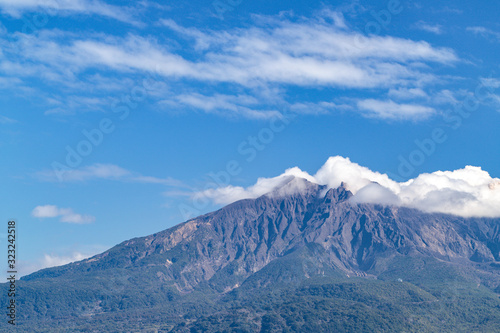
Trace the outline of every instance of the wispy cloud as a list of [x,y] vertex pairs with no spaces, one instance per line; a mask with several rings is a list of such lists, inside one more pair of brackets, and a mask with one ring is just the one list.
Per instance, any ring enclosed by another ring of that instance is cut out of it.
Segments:
[[475,26],[471,27],[467,27],[466,30],[471,32],[477,35],[479,35],[493,41],[500,41],[500,32],[494,31],[485,27],[479,26]]
[[97,0],[0,0],[0,8],[6,13],[17,18],[21,16],[24,11],[41,11],[50,15],[55,15],[59,14],[63,15],[70,14],[93,14],[111,18],[121,21],[128,22],[134,22],[128,10],[126,10],[121,7],[113,6]]
[[167,186],[177,187],[184,188],[189,187],[182,182],[173,178],[169,177],[165,178],[161,178],[148,176],[142,176],[138,175],[140,176],[134,176],[130,178],[130,181],[139,183],[150,184],[159,184]]
[[36,206],[32,212],[32,216],[39,218],[54,218],[58,217],[61,222],[77,224],[84,224],[91,223],[95,221],[95,217],[88,215],[83,215],[76,213],[70,208],[60,208],[54,205]]
[[500,88],[500,79],[496,78],[481,78],[481,82],[484,86],[495,89]]
[[[500,79],[491,77],[489,78],[481,78],[481,83],[486,87],[491,89],[492,90],[500,88]],[[499,112],[500,112],[500,95],[490,92],[487,96],[493,103]]]
[[439,9],[434,9],[432,10],[436,13],[447,13],[456,14],[458,15],[463,14],[463,10],[460,9],[447,6],[444,7]]
[[[131,175],[129,171],[115,165],[109,164],[93,164],[93,165],[75,169],[71,169],[65,170],[62,176],[64,181],[71,182],[86,181],[96,179],[109,179],[113,180],[122,179]],[[59,179],[53,170],[45,170],[35,173],[34,176],[38,179],[44,181],[59,181]]]
[[[160,102],[171,107],[182,106],[220,115],[264,119],[276,115],[276,111],[268,101],[258,103],[253,100],[261,100],[258,91],[277,87],[285,91],[277,102],[286,100],[288,87],[336,88],[360,91],[371,89],[382,91],[395,90],[401,87],[425,89],[425,85],[434,84],[440,80],[432,71],[432,64],[438,63],[446,66],[460,60],[450,48],[436,47],[426,42],[387,36],[367,36],[350,29],[339,13],[322,13],[323,17],[313,19],[301,18],[295,21],[272,17],[259,20],[251,27],[223,31],[182,27],[171,20],[162,20],[159,24],[170,31],[174,31],[179,39],[184,39],[197,50],[188,59],[183,51],[176,52],[153,36],[142,36],[130,34],[124,37],[99,34],[84,37],[58,31],[44,30],[37,32],[36,36],[19,34],[13,36],[11,46],[5,50],[9,57],[0,58],[0,71],[12,77],[29,81],[29,77],[43,77],[53,84],[78,89],[77,82],[90,73],[95,76],[95,70],[122,75],[133,73],[153,73],[164,79],[168,79],[172,89]],[[101,109],[106,99],[75,97],[73,101],[74,108],[58,106],[50,107],[46,114],[71,114],[75,108]],[[229,93],[186,92],[185,82],[198,82],[208,89],[222,84]],[[318,105],[337,101],[306,101]],[[287,106],[297,104],[296,108],[305,102],[296,101]],[[372,117],[383,113],[375,112]]]
[[291,111],[297,114],[328,114],[334,111],[350,111],[354,109],[351,105],[345,104],[339,104],[332,102],[322,101],[317,103],[307,102],[300,102],[292,104],[289,107]]
[[378,118],[396,120],[420,119],[429,117],[436,112],[433,108],[426,106],[414,104],[399,104],[391,100],[384,100],[366,99],[364,100],[360,100],[357,104],[358,108],[368,116],[372,116]]
[[15,120],[2,115],[0,115],[0,124],[10,124],[18,122]]
[[424,99],[429,97],[428,95],[423,89],[419,88],[406,88],[403,87],[395,89],[390,89],[388,93],[389,97],[395,98],[397,99],[406,100],[419,99],[424,98]]
[[423,21],[420,21],[416,23],[415,26],[417,29],[432,33],[437,34],[439,35],[443,33],[443,29],[442,25],[436,24],[430,24]]
[[156,72],[166,77],[195,79],[202,81],[227,82],[248,86],[259,82],[282,83],[304,86],[334,86],[352,88],[366,88],[380,86],[396,85],[418,79],[422,76],[422,72],[400,64],[414,61],[451,62],[458,60],[453,52],[447,49],[435,49],[425,42],[417,42],[389,37],[366,37],[353,33],[325,31],[329,27],[317,26],[299,26],[291,24],[287,27],[268,32],[266,36],[260,36],[267,31],[249,31],[245,34],[227,37],[207,52],[204,58],[194,62],[172,53],[150,40],[137,36],[129,36],[124,39],[107,37],[107,41],[97,40],[74,40],[68,45],[51,43],[42,39],[24,38],[26,56],[44,63],[55,71],[72,69],[77,70],[103,66],[119,71],[135,70]]
[[[159,184],[168,186],[183,187],[187,187],[180,181],[169,177],[165,178],[161,178],[149,176],[144,176],[138,173],[130,171],[113,164],[101,164],[97,163],[92,165],[79,168],[64,170],[61,175],[62,181],[69,182],[80,182],[96,180],[110,180],[128,182],[132,182],[150,184]],[[56,182],[60,181],[60,179],[53,170],[43,170],[31,175],[41,181]]]
[[170,105],[177,104],[177,105],[191,107],[208,113],[212,113],[227,116],[242,116],[251,119],[267,119],[281,116],[280,112],[273,110],[264,110],[258,109],[262,105],[255,97],[247,95],[230,95],[216,94],[212,96],[208,96],[197,93],[193,93],[191,94],[182,94],[174,97],[175,101],[164,101],[163,103]]
[[197,61],[188,60],[160,45],[152,39],[132,35],[122,38],[107,36],[103,39],[82,39],[58,40],[55,35],[43,31],[36,39],[29,36],[19,36],[24,56],[54,69],[62,69],[75,71],[101,66],[121,71],[127,70],[154,71],[165,76],[191,78],[204,81],[230,82],[245,85],[258,81],[304,85],[328,85],[358,88],[392,84],[420,76],[420,72],[393,63],[409,63],[413,61],[448,62],[458,60],[454,52],[445,48],[435,48],[425,42],[417,42],[400,38],[373,36],[367,37],[351,31],[338,30],[334,25],[312,21],[302,23],[274,22],[273,26],[226,32],[213,31],[202,33],[192,28],[186,34],[187,38],[199,33],[199,39],[209,46]]

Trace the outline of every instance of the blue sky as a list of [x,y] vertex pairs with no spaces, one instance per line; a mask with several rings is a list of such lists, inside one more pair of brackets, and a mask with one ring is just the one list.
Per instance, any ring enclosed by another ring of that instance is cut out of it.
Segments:
[[400,182],[440,170],[459,170],[468,165],[480,167],[493,178],[500,177],[500,130],[500,69],[498,63],[500,44],[499,4],[456,1],[361,1],[357,2],[239,1],[195,1],[176,3],[112,1],[0,0],[0,82],[1,220],[16,219],[19,225],[19,252],[24,272],[81,258],[100,252],[126,239],[156,232],[227,203],[208,190],[214,187],[248,188],[260,177],[276,177],[294,165],[312,175],[332,156],[341,156]]

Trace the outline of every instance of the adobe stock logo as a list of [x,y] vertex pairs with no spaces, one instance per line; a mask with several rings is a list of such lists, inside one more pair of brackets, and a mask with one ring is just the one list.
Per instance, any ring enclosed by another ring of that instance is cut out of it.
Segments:
[[[398,158],[399,163],[398,170],[398,175],[403,178],[408,178],[415,172],[416,168],[424,164],[427,159],[436,152],[439,145],[447,141],[449,137],[444,128],[436,127],[431,131],[430,135],[422,140],[415,140],[414,142],[417,148],[410,152],[407,156],[399,155]],[[462,102],[455,105],[453,110],[444,114],[443,119],[448,127],[456,131],[461,127],[465,119],[469,118],[479,107],[485,100],[493,98],[492,96],[495,91],[495,87],[481,82],[474,90],[474,92],[468,95]]]
[[[113,132],[116,128],[116,118],[114,121],[110,118],[102,118],[94,129],[87,130],[85,129],[80,132],[84,138],[73,147],[68,144],[65,148],[66,152],[65,163],[55,161],[51,163],[52,168],[57,178],[60,182],[64,181],[64,177],[65,173],[80,166],[84,158],[90,155],[96,147],[100,146],[104,141],[105,137]],[[135,85],[127,94],[122,95],[120,99],[116,99],[111,106],[111,111],[118,116],[119,121],[123,121],[129,117],[131,111],[137,108],[140,102],[142,102],[154,91],[160,89],[160,81],[151,74],[150,74],[139,83]]]
[[[229,160],[224,169],[217,172],[211,172],[207,174],[209,180],[203,188],[193,189],[190,204],[181,203],[178,207],[180,213],[185,220],[201,215],[204,210],[210,206],[211,198],[207,195],[207,191],[215,190],[229,186],[234,178],[243,172],[244,162],[240,160]],[[258,157],[259,153],[265,150],[275,139],[278,134],[284,131],[297,116],[295,113],[285,112],[270,119],[268,125],[260,129],[256,135],[250,135],[237,145],[237,152],[247,163],[251,163]]]
[[370,14],[375,20],[368,22],[365,26],[364,32],[368,35],[377,35],[381,33],[383,28],[387,28],[392,21],[394,15],[400,14],[403,10],[403,6],[401,4],[399,0],[389,0],[387,4],[387,8],[379,11],[371,10]]
[[240,5],[242,2],[242,0],[215,0],[212,4],[213,7],[215,11],[216,15],[219,19],[224,20],[224,14],[225,12],[234,10],[236,6]]

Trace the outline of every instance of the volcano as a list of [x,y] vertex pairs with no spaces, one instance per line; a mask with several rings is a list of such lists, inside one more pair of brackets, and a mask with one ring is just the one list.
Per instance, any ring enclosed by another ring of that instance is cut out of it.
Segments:
[[149,236],[131,239],[89,259],[39,271],[19,280],[18,330],[29,332],[352,332],[500,332],[500,218],[466,218],[453,215],[426,213],[411,208],[355,203],[347,184],[331,188],[291,176],[284,184],[259,198],[242,200]]

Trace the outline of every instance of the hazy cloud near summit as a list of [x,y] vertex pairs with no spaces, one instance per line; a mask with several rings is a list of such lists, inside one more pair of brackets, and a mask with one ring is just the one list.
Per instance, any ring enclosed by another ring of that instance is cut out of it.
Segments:
[[354,195],[351,200],[355,203],[372,203],[410,207],[427,212],[445,213],[468,217],[500,217],[500,179],[491,177],[487,172],[478,167],[470,166],[454,171],[439,171],[422,174],[417,177],[406,182],[397,182],[391,179],[387,175],[376,172],[352,162],[347,158],[336,156],[330,158],[313,176],[297,167],[286,170],[283,174],[273,178],[259,178],[257,183],[246,188],[235,186],[228,186],[197,193],[211,199],[217,204],[227,204],[245,198],[256,198],[283,185],[290,176],[300,177],[319,184],[326,185],[330,188],[338,188],[343,181]]

